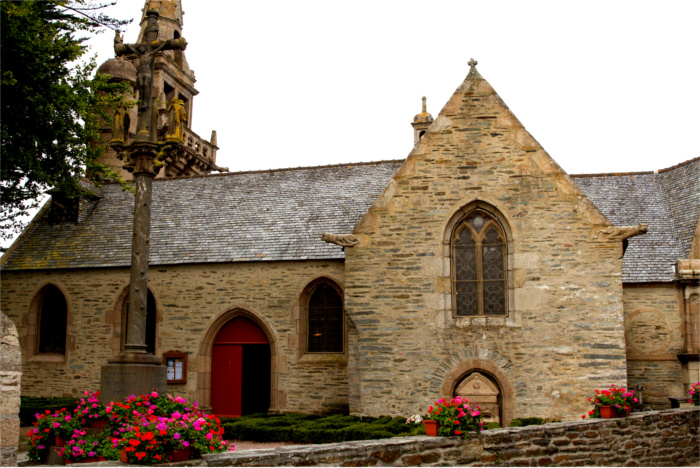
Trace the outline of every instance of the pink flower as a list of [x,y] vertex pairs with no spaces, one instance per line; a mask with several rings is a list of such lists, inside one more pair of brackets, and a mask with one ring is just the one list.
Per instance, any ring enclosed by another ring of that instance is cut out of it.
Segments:
[[[207,433],[206,438],[207,440],[211,440],[212,438],[212,433]],[[457,421],[456,423],[458,423]]]
[[182,415],[178,412],[176,411],[172,414],[172,418],[175,419],[179,419],[181,416]]
[[182,442],[182,445],[185,447],[189,447],[190,443],[189,442],[185,440],[185,441]]
[[155,397],[153,398],[157,398],[158,397],[158,393],[154,391],[153,391],[150,396]]
[[181,437],[179,433],[174,433],[173,436],[174,439],[180,439],[180,437]]

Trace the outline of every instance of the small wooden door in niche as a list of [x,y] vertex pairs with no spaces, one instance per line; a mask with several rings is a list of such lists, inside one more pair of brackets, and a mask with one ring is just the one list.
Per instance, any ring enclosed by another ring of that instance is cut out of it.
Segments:
[[463,378],[457,385],[455,391],[455,395],[469,400],[470,405],[475,404],[480,406],[480,411],[486,422],[492,422],[501,423],[501,392],[497,383],[488,376],[479,372],[472,372]]
[[212,410],[217,416],[236,417],[247,414],[267,412],[270,404],[270,387],[271,351],[269,342],[263,331],[250,319],[238,316],[223,326],[216,336],[212,351],[211,384],[211,400]]

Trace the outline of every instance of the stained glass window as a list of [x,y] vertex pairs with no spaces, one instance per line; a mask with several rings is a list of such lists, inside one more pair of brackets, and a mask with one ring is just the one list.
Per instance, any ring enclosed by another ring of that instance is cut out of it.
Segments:
[[478,209],[468,214],[457,227],[452,239],[452,260],[454,305],[457,315],[466,316],[505,315],[507,291],[506,278],[506,244],[504,232],[499,222],[491,215],[485,211]]
[[307,351],[311,353],[343,353],[344,339],[343,341],[344,329],[343,325],[344,319],[342,298],[336,289],[326,283],[322,283],[314,290],[309,299],[308,310],[308,342]]

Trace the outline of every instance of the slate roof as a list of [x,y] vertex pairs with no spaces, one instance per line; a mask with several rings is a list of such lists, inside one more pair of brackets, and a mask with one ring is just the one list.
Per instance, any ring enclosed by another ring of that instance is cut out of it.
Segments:
[[[150,265],[225,262],[343,259],[345,255],[339,246],[323,242],[320,238],[322,232],[350,233],[404,161],[381,162],[213,175],[199,177],[155,180],[154,185]],[[696,224],[700,216],[700,157],[656,173],[571,175],[574,181],[614,225],[623,226],[645,223],[650,226],[647,234],[631,238],[623,259],[623,281],[627,283],[662,282],[674,281],[675,260],[688,257]],[[115,185],[105,185],[98,200],[84,202],[78,223],[48,224],[46,213],[6,261],[3,270],[26,270],[129,266],[134,196]]]
[[[344,259],[344,253],[339,246],[321,241],[321,233],[326,232],[341,234],[350,233],[388,183],[403,161],[380,162],[268,171],[235,173],[187,178],[155,180],[153,195],[150,264],[155,265],[192,263],[329,259]],[[78,222],[50,225],[45,215],[7,261],[3,270],[57,269],[130,266],[134,196],[112,184],[102,187],[99,200],[85,202]]]
[[625,226],[647,223],[650,229],[646,234],[630,238],[623,260],[623,283],[664,282],[673,281],[676,260],[689,257],[694,230],[700,216],[700,157],[656,173],[652,172],[621,174],[591,174],[570,176],[588,197],[612,223],[618,226]]

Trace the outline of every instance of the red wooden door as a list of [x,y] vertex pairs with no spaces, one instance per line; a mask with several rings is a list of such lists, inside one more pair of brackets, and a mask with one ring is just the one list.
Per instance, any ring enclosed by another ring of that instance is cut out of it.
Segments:
[[[243,397],[244,391],[244,385],[252,385],[256,382],[245,382],[243,373],[244,365],[244,348],[251,349],[250,345],[267,345],[269,350],[269,342],[261,329],[252,321],[244,317],[236,317],[227,323],[218,333],[215,339],[212,352],[211,395],[212,412],[218,416],[237,417],[245,413]],[[267,389],[269,393],[269,383]]]

